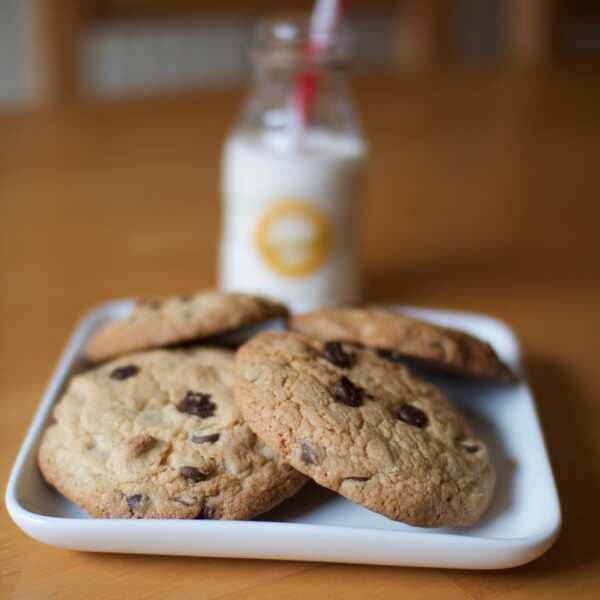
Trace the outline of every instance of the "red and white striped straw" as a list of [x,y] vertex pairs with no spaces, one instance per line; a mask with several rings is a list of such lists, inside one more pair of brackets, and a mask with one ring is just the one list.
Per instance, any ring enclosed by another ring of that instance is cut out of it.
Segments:
[[[341,16],[341,0],[317,0],[313,9],[309,23],[309,38],[306,49],[306,53],[309,57],[315,54],[329,42],[332,33]],[[316,74],[314,69],[307,69],[299,73],[296,82],[294,108],[297,132],[301,132],[308,124],[310,117],[316,85]]]

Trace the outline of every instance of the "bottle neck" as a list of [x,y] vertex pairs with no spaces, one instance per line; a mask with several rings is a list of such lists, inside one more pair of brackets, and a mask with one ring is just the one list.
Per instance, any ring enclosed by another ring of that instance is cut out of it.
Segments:
[[299,65],[293,68],[276,68],[256,65],[248,96],[239,126],[256,130],[291,130],[297,128],[299,107],[298,98],[302,93],[301,86],[310,86],[311,88],[303,125],[310,129],[323,129],[333,133],[358,135],[358,127],[353,110],[347,69],[316,67],[309,69]]

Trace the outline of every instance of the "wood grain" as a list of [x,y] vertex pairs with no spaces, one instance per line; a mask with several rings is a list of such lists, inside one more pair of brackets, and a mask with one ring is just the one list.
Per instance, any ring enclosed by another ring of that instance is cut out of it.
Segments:
[[[506,319],[519,332],[557,477],[564,513],[564,529],[555,547],[534,563],[507,572],[478,572],[281,562],[83,554],[46,547],[22,535],[4,512],[0,517],[0,598],[158,598],[174,596],[223,599],[376,598],[597,598],[600,590],[600,439],[597,433],[600,390],[600,250],[599,223],[600,82],[593,71],[569,69],[526,78],[504,72],[487,75],[453,73],[437,79],[362,81],[356,90],[372,150],[369,193],[364,213],[364,250],[369,299],[481,311]],[[218,170],[223,137],[234,120],[240,100],[239,93],[216,92],[192,98],[95,106],[0,118],[0,475],[3,484],[59,352],[76,319],[90,306],[112,297],[171,293],[214,285],[219,216]]]

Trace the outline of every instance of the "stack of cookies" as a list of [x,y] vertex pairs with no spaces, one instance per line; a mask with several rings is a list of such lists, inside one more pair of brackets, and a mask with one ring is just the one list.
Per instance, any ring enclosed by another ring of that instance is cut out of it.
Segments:
[[[470,526],[480,518],[492,499],[495,477],[488,451],[440,389],[414,376],[406,365],[416,363],[476,378],[510,382],[512,375],[488,344],[465,333],[432,325],[383,308],[329,308],[290,318],[284,305],[259,297],[219,292],[205,292],[158,301],[139,301],[129,317],[105,325],[90,340],[86,350],[89,361],[102,364],[74,377],[54,411],[55,422],[47,429],[39,451],[39,467],[48,482],[94,517],[249,519],[267,511],[298,492],[309,479],[391,519],[419,526]],[[276,320],[287,324],[286,330],[260,332],[236,350],[231,348],[232,333]]]

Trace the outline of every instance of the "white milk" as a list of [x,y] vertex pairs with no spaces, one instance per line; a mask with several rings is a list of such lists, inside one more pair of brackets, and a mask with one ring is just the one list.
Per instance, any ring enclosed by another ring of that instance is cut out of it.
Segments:
[[362,196],[365,165],[365,148],[360,140],[348,134],[343,135],[313,128],[303,133],[301,145],[295,144],[288,133],[264,131],[259,133],[234,132],[228,139],[224,150],[222,180],[223,208],[223,226],[220,253],[220,285],[224,290],[263,294],[284,301],[296,310],[305,310],[318,305],[355,302],[360,296],[359,243],[357,237],[359,200]]

